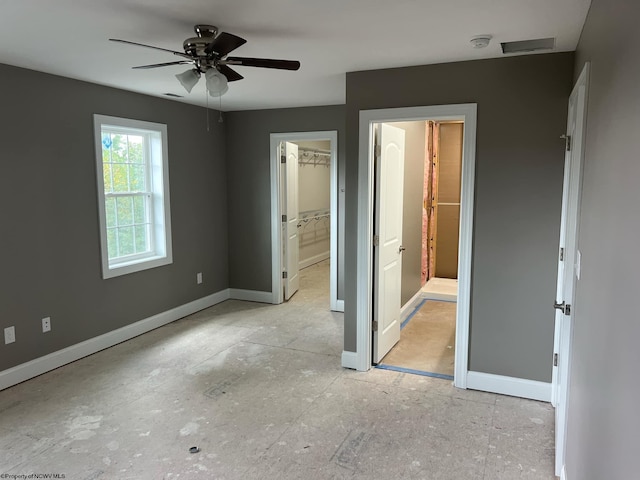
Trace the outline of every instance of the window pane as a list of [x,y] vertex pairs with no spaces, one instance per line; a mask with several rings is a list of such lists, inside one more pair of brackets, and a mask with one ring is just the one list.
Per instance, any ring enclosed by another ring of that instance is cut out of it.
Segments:
[[148,251],[147,240],[147,229],[146,225],[142,226],[138,226],[134,227],[135,231],[135,247],[136,253],[140,253]]
[[129,162],[134,163],[144,163],[143,148],[143,137],[135,135],[128,135],[129,147]]
[[110,162],[111,160],[111,147],[112,143],[111,136],[110,134],[103,134],[102,143],[102,159],[103,163]]
[[111,134],[112,144],[111,148],[112,154],[112,162],[122,163],[127,161],[127,139],[126,135],[116,134]]
[[116,219],[116,202],[115,198],[105,198],[105,210],[106,222],[107,228],[111,228],[117,226]]
[[113,164],[111,167],[113,174],[113,191],[118,192],[125,192],[129,191],[128,177],[127,172],[128,168],[127,165],[117,164]]
[[107,232],[108,257],[110,259],[117,257],[117,248],[116,229],[108,229]]
[[134,223],[138,224],[147,222],[146,207],[146,197],[141,196],[137,196],[133,198],[134,206]]
[[130,187],[131,191],[145,191],[145,169],[144,165],[129,165],[129,171]]
[[128,197],[120,197],[116,198],[117,214],[117,221],[119,227],[133,224],[133,198],[126,196]]
[[111,164],[107,163],[103,163],[103,171],[104,189],[105,193],[109,193],[113,191],[113,187],[111,177]]
[[133,227],[126,227],[122,228],[118,228],[119,254],[120,256],[129,255],[135,253],[134,248]]

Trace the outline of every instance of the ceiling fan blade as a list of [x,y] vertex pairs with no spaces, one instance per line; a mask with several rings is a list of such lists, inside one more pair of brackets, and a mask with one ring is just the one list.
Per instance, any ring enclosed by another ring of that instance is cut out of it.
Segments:
[[224,60],[224,64],[266,68],[290,70],[298,70],[300,67],[300,61],[285,60],[256,58],[238,57],[229,57]]
[[246,40],[237,36],[226,32],[222,32],[211,42],[205,47],[205,53],[208,54],[215,52],[221,57],[236,49],[247,42]]
[[226,65],[220,64],[218,64],[216,68],[217,68],[219,72],[223,74],[227,79],[228,83],[229,82],[240,80],[244,78],[244,77]]
[[110,41],[139,46],[152,49],[157,50],[168,52],[182,57],[190,59],[194,57],[185,53],[154,46],[139,43],[125,40],[117,39],[109,39]]
[[151,69],[161,67],[177,65],[188,64],[194,63],[193,62],[185,60],[181,60],[181,61],[163,63],[137,66],[131,67],[134,69]]

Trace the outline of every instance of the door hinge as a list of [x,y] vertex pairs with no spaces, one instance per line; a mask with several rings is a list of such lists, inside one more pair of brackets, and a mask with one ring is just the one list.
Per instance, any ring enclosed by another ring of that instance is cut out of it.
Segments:
[[376,247],[379,245],[379,235],[374,235],[373,238],[373,246]]
[[571,151],[571,142],[572,138],[571,135],[561,135],[560,139],[561,138],[565,139],[565,145],[566,151]]
[[282,215],[282,222],[285,223],[287,222],[287,215]]
[[561,262],[562,261],[564,260],[564,248],[560,248],[560,254],[559,258]]
[[374,332],[377,332],[378,330],[378,322],[377,320],[373,320],[372,324],[372,328]]
[[553,366],[556,367],[558,366],[558,354],[556,353],[555,352],[553,362]]
[[281,155],[281,158],[280,159],[282,164],[286,163],[286,157],[285,155]]
[[288,277],[288,273],[287,271],[283,271],[282,273],[282,277],[283,279],[287,279]]
[[553,305],[555,309],[562,311],[562,313],[568,316],[571,315],[571,305],[569,304],[565,304],[564,300],[562,303],[553,302],[555,303]]
[[376,145],[374,151],[375,151],[375,155],[376,157],[380,157],[381,155],[381,145]]

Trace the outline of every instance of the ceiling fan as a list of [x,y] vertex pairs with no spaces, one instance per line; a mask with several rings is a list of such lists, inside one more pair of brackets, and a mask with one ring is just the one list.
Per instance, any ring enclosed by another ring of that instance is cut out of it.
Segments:
[[183,52],[171,50],[163,48],[120,39],[108,39],[111,41],[144,47],[167,52],[182,58],[182,60],[170,62],[132,67],[136,69],[148,69],[185,64],[190,64],[194,67],[176,76],[187,92],[191,92],[192,88],[198,83],[201,74],[205,75],[208,91],[211,96],[222,96],[228,89],[228,83],[245,78],[229,66],[231,65],[290,70],[298,70],[300,66],[300,61],[242,57],[228,57],[229,53],[246,43],[246,40],[238,36],[225,32],[218,33],[218,27],[199,24],[194,27],[196,37],[187,38],[183,43]]

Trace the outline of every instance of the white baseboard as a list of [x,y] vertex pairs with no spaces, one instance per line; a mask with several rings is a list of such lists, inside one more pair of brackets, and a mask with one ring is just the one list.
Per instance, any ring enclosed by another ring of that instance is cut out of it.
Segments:
[[566,472],[566,466],[563,466],[560,476],[560,480],[568,480],[568,478]]
[[347,368],[357,370],[357,352],[342,351],[341,364],[342,368]]
[[238,289],[230,288],[230,299],[273,304],[273,293],[269,291],[269,292],[258,291]]
[[322,261],[330,258],[330,251],[327,251],[320,254],[316,255],[303,260],[299,261],[299,268],[300,270]]
[[400,318],[401,322],[405,320],[414,310],[417,306],[423,299],[421,290],[419,290],[414,296],[401,307]]
[[0,391],[82,358],[170,323],[174,321],[219,303],[230,298],[229,288],[155,315],[118,329],[65,348],[0,372]]
[[467,375],[467,388],[524,398],[548,402],[551,400],[551,383],[542,382],[505,376],[469,371]]
[[336,300],[334,305],[331,306],[331,310],[333,311],[340,312],[344,312],[344,300]]

